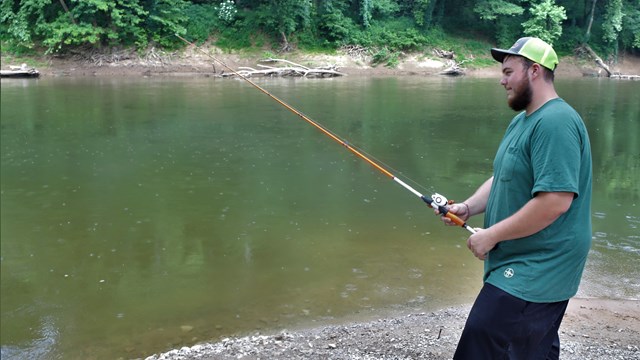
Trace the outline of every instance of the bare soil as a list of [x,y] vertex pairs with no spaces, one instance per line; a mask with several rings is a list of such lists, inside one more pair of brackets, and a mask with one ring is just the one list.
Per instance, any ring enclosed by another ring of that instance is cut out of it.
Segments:
[[[217,60],[221,61],[233,69],[245,66],[256,68],[260,61],[269,56],[280,57],[310,67],[317,67],[329,65],[337,65],[339,71],[351,76],[399,76],[416,75],[420,76],[437,75],[449,66],[449,61],[431,54],[417,53],[405,55],[393,69],[383,65],[373,66],[371,57],[360,54],[337,53],[333,55],[293,52],[285,55],[230,53],[225,52],[218,48],[206,45],[200,48],[190,47],[180,52],[169,52],[151,49],[142,54],[129,51],[111,51],[103,53],[81,53],[63,56],[47,56],[33,59],[42,76],[107,76],[111,77],[124,76],[216,76],[228,71]],[[574,57],[563,57],[557,70],[557,77],[604,76],[603,72],[594,62]],[[618,63],[609,65],[613,71],[625,74],[640,75],[640,57],[628,55],[620,58]],[[485,67],[474,67],[472,62],[460,65],[464,68],[465,75],[476,77],[498,77],[500,73],[500,65]],[[2,55],[2,69],[11,65],[18,66],[13,59]]]

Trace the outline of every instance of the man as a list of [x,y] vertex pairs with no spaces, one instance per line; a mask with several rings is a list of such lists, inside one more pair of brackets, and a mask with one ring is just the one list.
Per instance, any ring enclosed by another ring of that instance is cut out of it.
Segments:
[[[557,55],[550,45],[537,38],[520,38],[509,50],[495,49],[490,50],[495,60],[502,63],[501,85],[506,89],[508,105],[518,113],[508,127],[495,156],[493,176],[480,186],[472,196],[462,203],[452,205],[449,210],[464,220],[476,214],[485,213],[485,226],[467,239],[467,246],[477,258],[484,261],[484,285],[471,310],[454,356],[455,360],[470,359],[559,359],[558,330],[569,299],[576,294],[591,242],[591,158],[589,138],[583,121],[574,109],[557,95],[554,85],[554,71],[558,62]],[[450,220],[443,217],[445,223],[452,225]]]

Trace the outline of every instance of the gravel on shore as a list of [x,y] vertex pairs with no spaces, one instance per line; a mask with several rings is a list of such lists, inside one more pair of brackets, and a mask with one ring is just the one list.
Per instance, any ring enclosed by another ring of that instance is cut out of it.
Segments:
[[[347,359],[358,360],[451,359],[470,307],[470,305],[423,313],[416,313],[366,322],[323,326],[307,329],[223,339],[218,342],[200,344],[149,356],[145,360],[183,360],[200,359],[205,360],[256,359]],[[636,300],[572,299],[560,329],[561,349],[561,360],[640,360],[640,302]]]

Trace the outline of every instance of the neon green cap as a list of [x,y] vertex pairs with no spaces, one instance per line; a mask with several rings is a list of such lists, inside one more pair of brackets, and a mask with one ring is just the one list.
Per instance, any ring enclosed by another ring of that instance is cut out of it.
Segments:
[[515,55],[524,57],[547,68],[552,71],[554,71],[558,63],[558,57],[552,46],[539,38],[531,37],[524,37],[517,40],[515,44],[508,50],[493,48],[491,50],[491,54],[495,60],[502,63],[506,55]]

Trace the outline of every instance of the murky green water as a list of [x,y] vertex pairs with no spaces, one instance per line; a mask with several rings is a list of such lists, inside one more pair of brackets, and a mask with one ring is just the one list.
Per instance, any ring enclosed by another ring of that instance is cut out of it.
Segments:
[[[481,264],[464,248],[465,231],[443,226],[419,199],[244,82],[228,79],[75,79],[3,80],[1,84],[1,342],[3,359],[75,359],[136,358],[176,347],[260,329],[276,329],[370,316],[408,307],[427,310],[472,301],[481,284]],[[395,174],[428,194],[434,191],[462,200],[490,175],[493,153],[512,114],[497,80],[417,78],[348,78],[329,80],[257,80],[262,86],[394,169]],[[594,156],[594,243],[580,295],[640,299],[640,184],[640,107],[638,83],[588,79],[558,80],[559,92],[582,113],[591,133]]]

